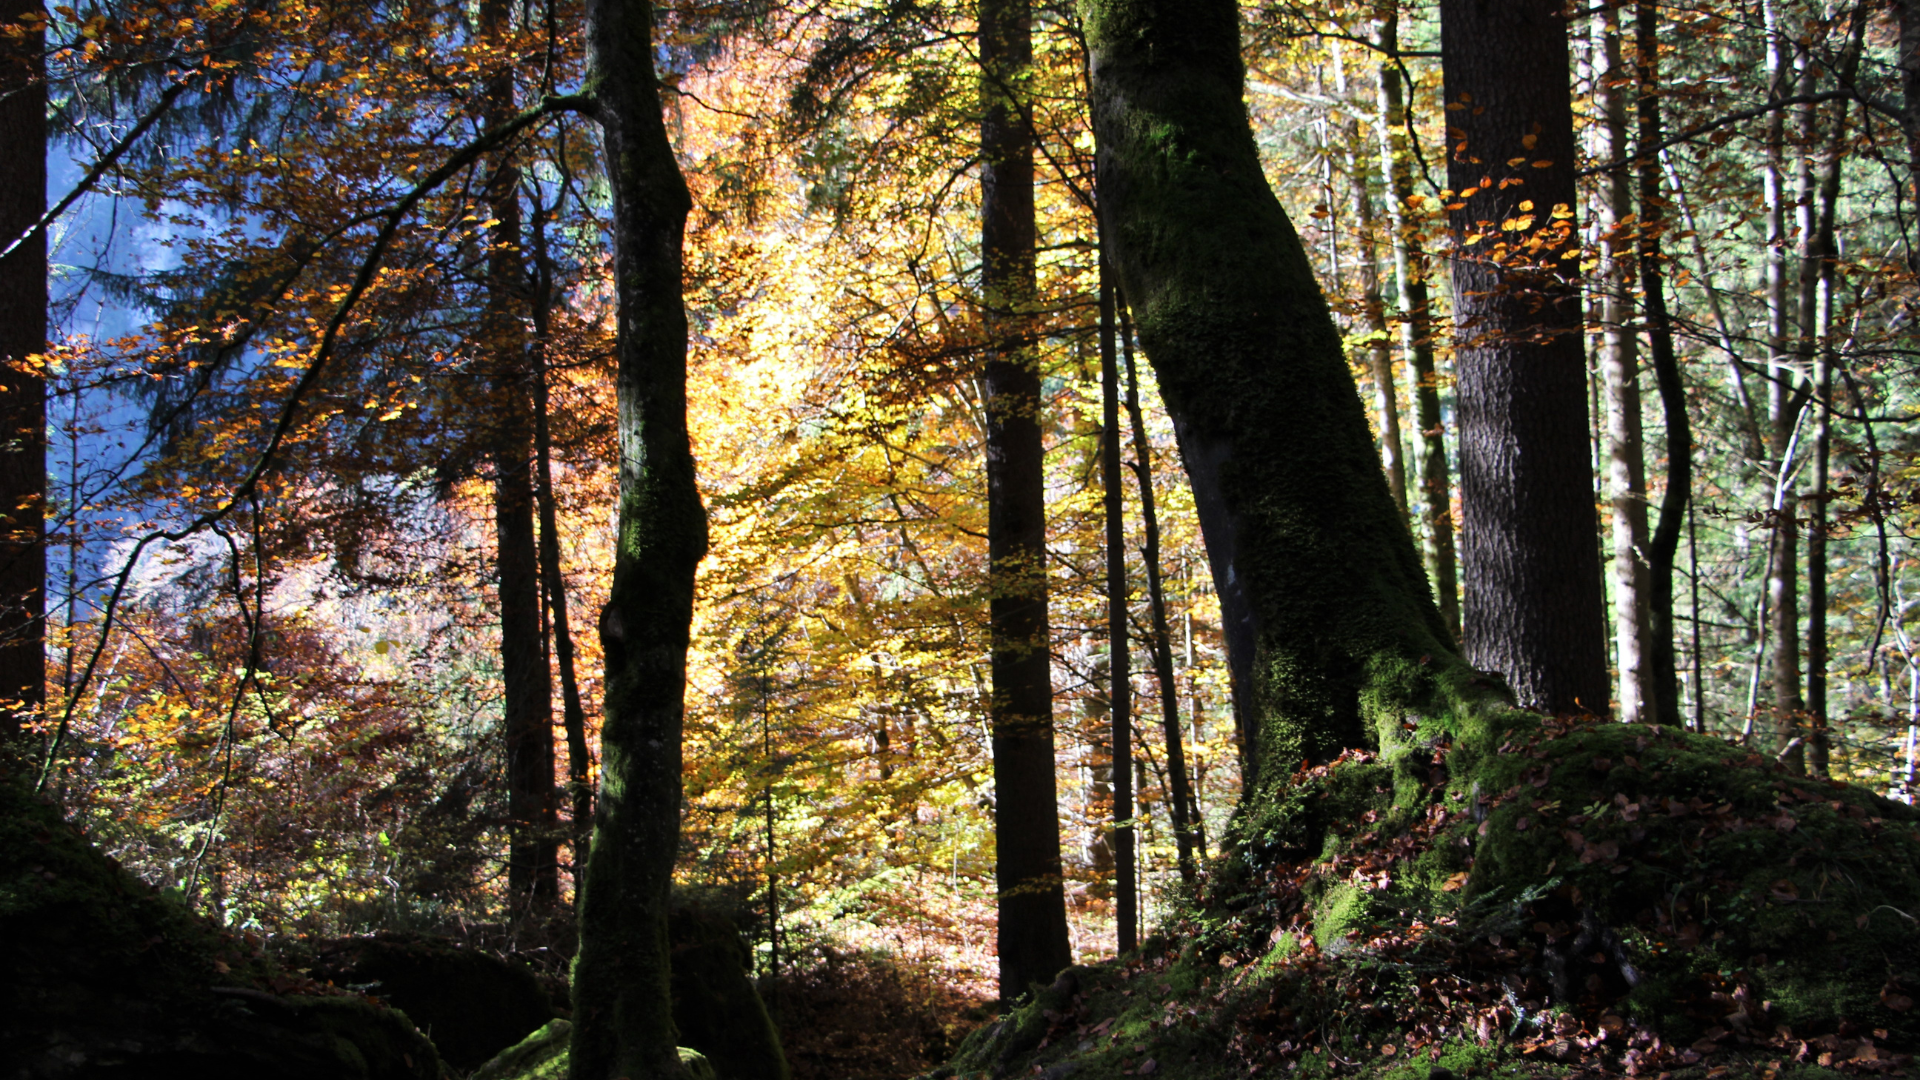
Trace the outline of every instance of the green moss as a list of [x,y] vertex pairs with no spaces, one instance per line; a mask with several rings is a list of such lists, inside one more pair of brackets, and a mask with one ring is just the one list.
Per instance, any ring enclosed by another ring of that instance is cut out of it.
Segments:
[[[483,1065],[472,1074],[471,1080],[566,1080],[569,1075],[569,1044],[572,1028],[566,1020],[554,1020]],[[697,1050],[680,1046],[677,1051],[680,1064],[689,1080],[718,1080],[710,1061]]]

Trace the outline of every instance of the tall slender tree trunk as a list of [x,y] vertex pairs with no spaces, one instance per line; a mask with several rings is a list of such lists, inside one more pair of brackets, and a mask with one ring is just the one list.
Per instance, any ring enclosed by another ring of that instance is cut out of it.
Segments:
[[[1789,209],[1796,200],[1788,191],[1785,176],[1787,153],[1784,110],[1776,110],[1769,118],[1762,178],[1768,218],[1767,306],[1769,314],[1769,454],[1777,464],[1778,487],[1766,584],[1773,645],[1770,676],[1775,747],[1797,771],[1803,759],[1798,749],[1790,749],[1804,708],[1800,680],[1797,499],[1792,487],[1791,449],[1795,446],[1805,391],[1793,368],[1796,313],[1788,277]],[[1790,39],[1775,1],[1764,5],[1770,92],[1781,97],[1794,91],[1797,78],[1789,51]]]
[[[491,157],[485,194],[494,222],[489,232],[488,296],[483,325],[483,347],[490,354],[497,590],[500,610],[504,737],[507,756],[510,828],[509,893],[516,905],[546,905],[557,899],[557,854],[550,674],[541,619],[540,573],[536,540],[531,448],[534,423],[529,399],[528,344],[522,322],[529,279],[524,262],[518,167],[504,151]],[[487,83],[487,122],[490,127],[507,123],[516,113],[513,70],[505,65]],[[508,0],[487,0],[480,12],[482,36],[504,42],[511,27]]]
[[1645,475],[1637,334],[1634,329],[1631,171],[1625,97],[1630,85],[1622,58],[1618,5],[1609,3],[1593,17],[1593,75],[1595,104],[1603,122],[1596,126],[1595,158],[1614,163],[1594,192],[1595,229],[1599,237],[1600,261],[1594,275],[1601,331],[1598,361],[1605,387],[1608,496],[1612,512],[1611,533],[1615,650],[1618,679],[1618,720],[1634,724],[1650,716],[1652,699],[1649,640],[1648,498]]
[[[1805,755],[1808,769],[1815,777],[1826,778],[1829,770],[1829,720],[1827,704],[1829,649],[1827,626],[1828,584],[1827,535],[1834,350],[1832,344],[1836,251],[1835,220],[1842,179],[1841,163],[1848,141],[1848,102],[1835,103],[1832,135],[1821,166],[1811,228],[1803,243],[1802,298],[1803,353],[1811,369],[1815,426],[1807,544],[1807,597],[1806,708],[1808,720]],[[1837,77],[1841,85],[1852,85],[1867,25],[1862,5],[1855,9]]]
[[1104,237],[1180,441],[1220,601],[1247,752],[1250,808],[1284,787],[1303,761],[1326,762],[1345,749],[1399,739],[1407,711],[1467,709],[1481,692],[1455,653],[1424,578],[1410,534],[1391,497],[1339,338],[1298,236],[1265,181],[1245,109],[1237,7],[1233,0],[1081,0],[1087,28]]
[[1567,25],[1556,0],[1441,0],[1442,54],[1449,129],[1450,224],[1459,245],[1453,263],[1465,578],[1465,648],[1475,666],[1504,673],[1521,705],[1557,713],[1608,711],[1604,605],[1586,436],[1588,414],[1579,291],[1573,273],[1575,183]]
[[672,1017],[666,925],[679,832],[685,675],[696,569],[707,548],[707,521],[697,486],[686,420],[686,321],[682,298],[682,237],[691,202],[664,126],[654,69],[650,3],[645,0],[588,0],[589,85],[594,86],[612,200],[620,479],[618,522],[611,594],[599,624],[607,666],[601,780],[590,859],[578,906],[580,948],[573,965],[572,1080],[646,1079],[681,1075]]
[[1033,135],[1026,83],[1032,65],[1031,14],[1029,0],[981,0],[978,17],[983,115],[981,138],[983,317],[987,339],[985,387],[993,743],[1000,991],[1009,1000],[1071,964],[1064,900],[1055,772],[1047,601],[1041,393],[1032,308],[1035,292]]
[[[1459,641],[1461,629],[1451,481],[1444,435],[1428,281],[1431,265],[1415,224],[1409,219],[1414,191],[1400,71],[1391,58],[1379,67],[1379,101],[1382,163],[1389,187],[1388,204],[1403,346],[1413,380],[1413,397],[1420,449],[1419,482],[1427,564],[1433,592],[1452,638]],[[1379,24],[1380,48],[1390,58],[1397,50],[1397,5],[1388,4]]]
[[549,346],[551,337],[552,276],[544,217],[536,221],[534,231],[538,277],[535,287],[534,414],[534,431],[540,540],[539,558],[561,690],[563,723],[568,749],[568,785],[575,880],[583,873],[589,853],[593,798],[590,749],[587,742],[584,708],[579,690],[566,580],[562,564],[556,494],[552,473]]
[[1663,135],[1658,8],[1651,0],[1638,0],[1636,8],[1636,105],[1640,153],[1636,162],[1641,207],[1636,260],[1640,279],[1648,343],[1661,403],[1667,446],[1667,481],[1656,526],[1647,546],[1650,597],[1649,610],[1648,684],[1651,691],[1651,721],[1675,727],[1682,725],[1674,603],[1674,578],[1682,529],[1687,521],[1692,494],[1693,441],[1685,391],[1666,296],[1665,258],[1662,248],[1668,202],[1662,184],[1663,171],[1659,157]]
[[[1382,466],[1391,492],[1404,518],[1409,511],[1404,454],[1395,377],[1378,263],[1377,224],[1371,189],[1372,168],[1357,118],[1350,118],[1343,128],[1343,162],[1356,246],[1355,271],[1361,294],[1360,321],[1367,363],[1374,387],[1374,415],[1379,428]],[[1355,113],[1337,41],[1334,53],[1335,99]]]
[[1113,836],[1116,865],[1116,896],[1117,950],[1123,954],[1138,947],[1138,879],[1132,760],[1132,698],[1128,588],[1121,471],[1118,374],[1115,345],[1115,295],[1107,265],[1103,257],[1100,272],[1102,407],[1101,444],[1108,622],[1108,662],[1114,813]]
[[1151,463],[1151,449],[1139,396],[1137,370],[1130,341],[1125,349],[1126,405],[1132,427],[1135,461],[1133,465],[1140,491],[1145,542],[1143,554],[1148,581],[1153,658],[1161,705],[1163,733],[1167,750],[1171,822],[1175,833],[1177,858],[1182,880],[1191,885],[1196,875],[1195,849],[1199,842],[1198,811],[1187,772],[1179,713],[1171,641],[1164,594],[1159,529]]
[[[23,721],[37,713],[44,701],[45,513],[46,492],[45,385],[40,369],[27,358],[45,351],[48,328],[47,250],[44,231],[0,261],[0,753],[21,734]],[[47,91],[44,76],[44,34],[44,30],[14,38],[0,55],[0,145],[7,147],[4,182],[0,182],[0,249],[28,230],[46,210]],[[0,24],[16,26],[22,17],[43,7],[33,0],[8,0],[0,5]]]

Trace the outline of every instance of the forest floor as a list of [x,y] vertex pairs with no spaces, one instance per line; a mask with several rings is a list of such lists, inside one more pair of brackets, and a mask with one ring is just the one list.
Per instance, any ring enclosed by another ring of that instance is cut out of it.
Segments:
[[1074,969],[971,1038],[934,1077],[1094,1078],[1155,1075],[1179,1080],[1262,1075],[1438,1080],[1451,1077],[1626,1076],[1670,1079],[1908,1074],[1920,1032],[1911,1015],[1920,972],[1920,814],[1858,787],[1791,775],[1771,759],[1719,740],[1666,729],[1509,716],[1466,739],[1426,733],[1381,756],[1359,753],[1292,778],[1290,800],[1260,822],[1242,822],[1242,845],[1148,944],[1122,961]]

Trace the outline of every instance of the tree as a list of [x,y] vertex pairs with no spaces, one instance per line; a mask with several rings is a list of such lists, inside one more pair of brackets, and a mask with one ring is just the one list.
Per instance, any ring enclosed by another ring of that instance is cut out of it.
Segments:
[[1574,225],[1575,171],[1567,32],[1560,5],[1549,0],[1444,0],[1441,6],[1443,67],[1449,134],[1450,224],[1459,247],[1453,260],[1462,509],[1465,653],[1476,666],[1505,674],[1519,704],[1558,713],[1609,711],[1603,598],[1585,431],[1587,410]]
[[[46,207],[47,96],[44,63],[45,32],[40,3],[25,0],[0,3],[0,24],[9,30],[0,47],[0,140],[8,149],[0,191],[0,250],[13,249],[0,260],[0,742],[15,737],[44,700],[45,506],[45,382],[35,357],[47,349],[47,250],[44,230],[34,229]],[[14,243],[33,228],[33,235],[15,247]]]
[[1115,866],[1115,907],[1117,951],[1132,952],[1138,942],[1136,839],[1133,781],[1131,652],[1121,455],[1122,430],[1119,419],[1119,375],[1115,344],[1116,299],[1108,266],[1102,258],[1099,287],[1102,408],[1100,434],[1105,535],[1108,661],[1113,807],[1111,839]]
[[1651,716],[1656,693],[1651,684],[1652,648],[1649,635],[1648,503],[1643,450],[1638,338],[1634,326],[1632,232],[1635,224],[1629,172],[1626,106],[1628,81],[1624,73],[1618,6],[1610,4],[1594,17],[1592,39],[1594,101],[1602,123],[1596,125],[1595,158],[1610,163],[1594,193],[1594,222],[1601,252],[1593,278],[1601,335],[1596,362],[1604,381],[1607,492],[1611,508],[1612,575],[1619,720],[1633,724]]
[[1389,188],[1387,200],[1402,328],[1402,343],[1414,382],[1414,402],[1420,446],[1419,475],[1429,573],[1442,615],[1455,641],[1461,634],[1452,497],[1434,351],[1433,310],[1427,281],[1432,266],[1411,217],[1416,203],[1398,49],[1399,4],[1387,3],[1379,19],[1379,44],[1383,57],[1378,74],[1382,166]]
[[651,4],[644,0],[593,0],[587,7],[591,86],[603,135],[612,203],[613,275],[616,293],[620,469],[618,518],[612,591],[599,624],[607,669],[601,781],[589,861],[578,901],[580,945],[573,969],[574,1021],[570,1069],[575,1080],[679,1076],[671,1011],[666,919],[679,834],[683,708],[695,571],[707,548],[707,523],[695,477],[686,419],[686,317],[682,300],[682,236],[691,202],[667,136],[654,69]]
[[1040,382],[1032,309],[1035,293],[1033,134],[1027,84],[1032,63],[1031,16],[1028,0],[982,0],[979,10],[981,82],[982,314],[987,343],[983,382],[986,439],[996,872],[1001,996],[1008,1001],[1072,963],[1066,923],[1057,812],[1046,579],[1045,510]]
[[[504,723],[512,839],[508,865],[510,893],[517,904],[551,905],[558,897],[551,678],[542,625],[541,566],[536,538],[533,446],[536,423],[530,400],[530,346],[524,331],[529,275],[525,262],[519,169],[509,148],[492,154],[483,194],[492,213],[487,262],[487,309],[482,322],[482,346],[489,354],[495,548],[495,581],[499,603]],[[507,61],[487,78],[485,101],[489,128],[509,122],[515,112],[515,72]],[[504,45],[510,26],[511,11],[505,0],[486,0],[479,15],[483,39]]]
[[1410,533],[1391,498],[1336,330],[1297,235],[1264,179],[1244,104],[1237,7],[1231,0],[1084,0],[1103,220],[1113,260],[1178,434],[1220,599],[1255,809],[1304,761],[1325,763],[1345,749],[1396,739],[1410,714],[1434,715],[1480,693],[1454,650],[1423,575]]

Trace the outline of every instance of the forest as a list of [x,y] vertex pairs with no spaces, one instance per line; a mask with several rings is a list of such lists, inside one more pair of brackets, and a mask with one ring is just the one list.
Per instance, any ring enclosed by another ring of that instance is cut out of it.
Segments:
[[0,1076],[801,1080],[1639,1076],[1670,1080],[1905,1075],[1920,1044],[1920,519],[1920,0],[1594,0],[803,0],[0,0],[0,377]]

